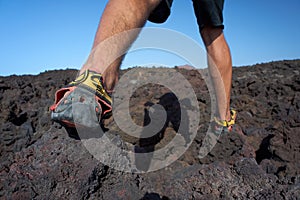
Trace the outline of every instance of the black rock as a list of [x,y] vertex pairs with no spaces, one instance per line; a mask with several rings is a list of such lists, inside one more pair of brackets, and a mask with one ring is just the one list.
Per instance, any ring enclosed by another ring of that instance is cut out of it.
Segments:
[[[233,68],[232,107],[238,111],[237,125],[232,133],[222,135],[213,149],[206,157],[199,159],[198,155],[210,118],[211,99],[205,82],[199,71],[176,68],[192,85],[196,94],[201,114],[198,133],[185,153],[171,165],[157,171],[141,174],[123,172],[101,163],[89,153],[81,140],[70,138],[67,131],[58,124],[51,122],[49,108],[54,100],[55,91],[75,78],[77,70],[60,70],[44,72],[36,76],[18,76],[0,77],[0,182],[0,199],[151,199],[155,200],[180,199],[297,199],[300,195],[300,113],[300,83],[299,74],[300,60],[274,62],[245,67]],[[133,121],[142,127],[151,123],[151,114],[158,104],[166,110],[167,121],[158,134],[146,141],[126,134],[117,125],[112,117],[104,121],[106,134],[113,144],[121,148],[137,149],[141,152],[150,152],[163,148],[175,137],[180,125],[180,121],[187,113],[178,112],[181,101],[166,87],[154,84],[148,84],[138,88],[130,99],[130,113]],[[165,68],[153,69],[153,74],[161,72],[161,79],[167,79],[170,74],[165,73]],[[181,135],[183,141],[190,142],[188,135]],[[150,163],[163,158],[153,158],[142,164]],[[186,109],[192,109],[192,105],[185,104]],[[131,69],[121,71],[122,76]],[[203,75],[208,71],[202,70]],[[131,79],[138,79],[140,75]]]

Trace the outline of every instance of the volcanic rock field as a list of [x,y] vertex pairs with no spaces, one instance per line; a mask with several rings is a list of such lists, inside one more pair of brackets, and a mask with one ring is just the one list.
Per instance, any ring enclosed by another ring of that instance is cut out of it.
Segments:
[[[146,173],[124,172],[100,162],[85,148],[84,143],[80,138],[75,138],[61,125],[51,121],[49,107],[53,104],[55,91],[72,81],[77,76],[78,70],[63,70],[47,71],[37,75],[29,75],[0,77],[0,199],[130,199],[157,200],[180,199],[300,199],[300,60],[287,60],[233,68],[233,74],[231,106],[237,110],[237,122],[232,133],[222,134],[211,152],[203,158],[197,157],[211,117],[211,100],[207,86],[201,74],[206,74],[205,69],[200,74],[196,69],[173,68],[187,79],[195,92],[201,116],[196,135],[183,155],[170,165],[158,170]],[[130,98],[130,110],[131,120],[136,124],[142,126],[152,123],[148,116],[152,105],[160,105],[166,110],[167,122],[157,135],[143,139],[131,136],[122,131],[115,122],[113,116],[104,120],[104,131],[113,138],[117,138],[119,143],[134,147],[140,151],[154,151],[167,145],[175,136],[182,116],[179,111],[180,101],[167,87],[152,83],[138,88]],[[162,80],[168,78],[164,68],[149,69],[161,73]],[[121,76],[130,70],[121,71]],[[136,77],[131,77],[130,85]]]

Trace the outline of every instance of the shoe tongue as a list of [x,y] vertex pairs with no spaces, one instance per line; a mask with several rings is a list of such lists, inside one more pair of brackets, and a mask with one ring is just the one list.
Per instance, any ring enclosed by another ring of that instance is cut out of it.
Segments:
[[97,75],[97,77],[99,80],[103,88],[110,97],[111,97],[114,91],[115,90],[107,90],[105,85],[104,82],[102,74],[95,71],[94,71],[87,69],[85,72],[87,77],[88,73],[90,73],[94,75]]

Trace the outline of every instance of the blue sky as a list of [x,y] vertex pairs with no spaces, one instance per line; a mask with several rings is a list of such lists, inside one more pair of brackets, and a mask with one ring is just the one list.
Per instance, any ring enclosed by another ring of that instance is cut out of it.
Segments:
[[[108,0],[6,0],[0,0],[0,75],[23,74],[37,74],[46,70],[72,68],[79,69],[89,54],[100,17]],[[299,12],[300,0],[226,0],[224,12],[225,35],[230,46],[233,59],[233,66],[252,65],[258,63],[287,59],[300,59],[300,16]],[[159,25],[147,22],[146,27],[158,27],[167,28],[178,31],[197,41],[202,45],[192,7],[192,2],[188,0],[174,0],[171,16],[166,23]],[[175,59],[167,55],[161,56],[155,60],[151,60],[148,51],[142,51],[137,54],[129,54],[121,68],[144,64],[148,62],[157,62],[172,66],[184,64],[185,60]]]

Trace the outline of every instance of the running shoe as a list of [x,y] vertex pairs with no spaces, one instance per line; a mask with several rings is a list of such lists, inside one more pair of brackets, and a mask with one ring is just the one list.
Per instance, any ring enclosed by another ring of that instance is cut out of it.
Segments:
[[100,125],[103,118],[107,118],[111,114],[112,108],[112,101],[111,97],[103,87],[103,79],[101,74],[91,71],[87,70],[73,81],[63,88],[57,91],[55,95],[55,103],[50,107],[52,120],[59,123],[65,127],[70,128],[74,128],[75,126],[86,127],[94,128]]

